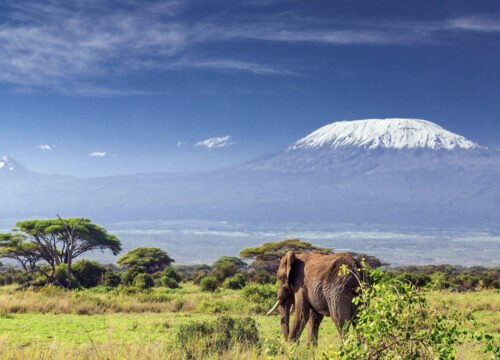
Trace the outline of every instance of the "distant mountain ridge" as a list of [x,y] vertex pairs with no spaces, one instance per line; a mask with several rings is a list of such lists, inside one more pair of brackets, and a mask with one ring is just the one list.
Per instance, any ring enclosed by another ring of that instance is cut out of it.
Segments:
[[418,227],[435,227],[500,228],[500,152],[484,147],[428,121],[412,119],[370,119],[348,122],[337,122],[319,129],[296,142],[282,152],[232,167],[198,174],[145,174],[83,179],[21,172],[14,178],[0,175],[0,216],[53,216],[58,213],[74,216],[88,216],[98,221],[173,219],[225,220],[239,222],[270,223],[322,223],[381,224]]

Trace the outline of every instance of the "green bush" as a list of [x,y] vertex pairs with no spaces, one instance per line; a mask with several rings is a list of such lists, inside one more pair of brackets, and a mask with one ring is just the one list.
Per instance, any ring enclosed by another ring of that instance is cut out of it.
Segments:
[[76,278],[74,277],[72,273],[67,270],[66,264],[61,264],[56,267],[54,275],[54,278],[57,284],[65,288],[70,289],[75,289],[80,287],[80,285]]
[[209,354],[220,354],[230,349],[235,345],[243,347],[258,346],[260,342],[259,332],[255,320],[249,317],[240,319],[225,316],[221,316],[215,320],[209,321],[196,321],[186,324],[181,325],[176,334],[176,341],[185,358],[191,359],[196,358],[200,358]]
[[[458,317],[441,313],[429,306],[427,302],[424,290],[417,289],[413,284],[395,279],[388,279],[379,270],[373,271],[367,270],[371,279],[371,285],[360,284],[360,295],[353,300],[357,308],[357,316],[353,326],[346,325],[344,331],[346,332],[339,351],[331,350],[324,354],[323,359],[393,359],[397,358],[412,359],[455,359],[455,346],[461,342],[466,331]],[[488,344],[488,351],[494,352],[499,350],[492,344]]]
[[84,259],[75,262],[72,266],[72,270],[73,274],[78,281],[83,287],[88,288],[94,287],[98,285],[103,275],[104,271],[103,267],[97,262]]
[[218,281],[216,277],[211,275],[210,275],[203,277],[200,282],[200,286],[203,291],[209,291],[213,292],[217,289],[219,285]]
[[143,273],[142,269],[137,266],[133,266],[129,268],[123,273],[122,280],[122,284],[125,285],[132,285],[134,280],[136,276]]
[[173,289],[178,288],[178,281],[174,278],[163,276],[160,280],[162,286]]
[[262,285],[253,283],[250,283],[245,286],[242,291],[242,294],[247,303],[252,304],[251,309],[252,313],[261,314],[265,313],[272,307],[276,300],[277,289],[277,285],[266,284]]
[[242,289],[246,284],[246,278],[244,274],[240,273],[237,274],[224,280],[222,286],[227,289],[231,289],[235,290]]
[[143,290],[148,289],[154,287],[154,281],[151,275],[147,274],[138,274],[134,279],[133,284],[135,288]]
[[431,283],[432,278],[428,275],[420,273],[409,273],[405,272],[400,274],[395,277],[396,280],[409,283],[417,287],[424,287],[429,284]]
[[109,287],[118,287],[122,281],[122,279],[119,274],[111,272],[105,272],[102,278],[102,285]]
[[162,277],[166,277],[170,278],[174,280],[178,283],[181,282],[181,276],[177,273],[173,267],[168,267],[161,272]]
[[8,267],[3,269],[0,273],[0,286],[13,284],[17,284],[21,285],[26,283],[35,279],[35,274],[26,272],[15,268]]

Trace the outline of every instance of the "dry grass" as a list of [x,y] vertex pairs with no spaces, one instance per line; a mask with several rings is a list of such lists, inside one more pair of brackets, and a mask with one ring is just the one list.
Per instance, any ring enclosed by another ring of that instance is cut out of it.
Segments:
[[184,311],[190,312],[197,308],[199,300],[204,294],[191,294],[182,292],[169,294],[170,290],[164,289],[147,293],[129,293],[116,291],[97,293],[90,290],[76,291],[65,291],[61,289],[48,287],[36,291],[32,290],[16,291],[12,288],[2,289],[0,293],[0,314],[31,313],[72,314],[86,315],[120,313],[163,313]]
[[[222,313],[235,316],[251,314],[255,305],[246,302],[239,291],[224,291],[213,293],[201,293],[196,285],[184,284],[182,288],[174,290],[160,289],[145,293],[124,289],[120,291],[105,291],[101,289],[68,292],[55,288],[49,288],[38,291],[16,291],[8,287],[0,288],[0,359],[182,359],[182,355],[175,346],[174,335],[180,324],[188,321],[213,318],[213,314]],[[476,321],[480,329],[494,335],[500,342],[500,291],[481,291],[467,293],[431,292],[428,297],[432,306],[446,312],[458,312],[462,318]],[[285,353],[272,357],[276,359],[293,359],[317,358],[331,345],[338,346],[338,338],[331,321],[325,319],[320,330],[320,345],[314,352],[303,344],[297,347],[288,344],[284,344]],[[210,359],[267,359],[266,344],[260,349],[234,349],[221,355],[196,354],[197,358]],[[255,316],[263,339],[280,343],[279,322],[278,317]],[[486,359],[479,346],[470,341],[458,347],[457,359]]]

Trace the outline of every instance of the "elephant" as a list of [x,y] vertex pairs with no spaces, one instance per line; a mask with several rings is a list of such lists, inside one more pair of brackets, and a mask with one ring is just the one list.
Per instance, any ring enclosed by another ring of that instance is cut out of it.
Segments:
[[[277,274],[279,283],[278,300],[268,314],[279,308],[282,332],[286,340],[298,341],[307,322],[309,321],[308,336],[308,343],[317,344],[319,327],[324,316],[331,316],[342,339],[343,335],[344,325],[347,321],[351,321],[355,318],[356,310],[353,300],[356,295],[363,277],[363,271],[358,260],[348,253],[340,253],[328,255],[317,253],[296,253],[289,251],[282,257]],[[289,327],[290,313],[294,307],[295,316],[291,332]]]

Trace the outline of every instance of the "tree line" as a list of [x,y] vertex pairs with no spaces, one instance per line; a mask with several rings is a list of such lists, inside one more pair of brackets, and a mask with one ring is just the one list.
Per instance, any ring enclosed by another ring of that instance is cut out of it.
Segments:
[[[87,218],[64,218],[58,217],[54,219],[20,221],[10,233],[0,234],[0,258],[11,259],[18,263],[21,269],[5,266],[0,267],[0,285],[17,283],[25,287],[33,286],[56,285],[68,288],[103,286],[114,287],[122,285],[145,289],[157,286],[176,288],[181,281],[192,281],[206,291],[213,291],[219,287],[238,289],[245,287],[247,283],[272,284],[276,281],[275,275],[281,258],[287,251],[306,252],[333,253],[334,249],[315,246],[311,243],[295,239],[264,243],[260,246],[244,249],[240,253],[240,257],[223,256],[211,265],[174,265],[175,260],[165,251],[159,248],[141,247],[129,251],[118,259],[117,266],[113,264],[104,265],[86,259],[76,260],[91,251],[110,251],[117,256],[122,250],[121,241],[114,235],[110,234],[102,227],[93,223]],[[472,290],[478,288],[500,288],[500,268],[487,268],[477,267],[469,268],[446,265],[434,266],[387,268],[384,272],[386,276],[410,283],[418,287],[430,286],[441,289],[464,290]],[[364,254],[353,254],[360,258],[372,268],[387,266],[375,257]]]

